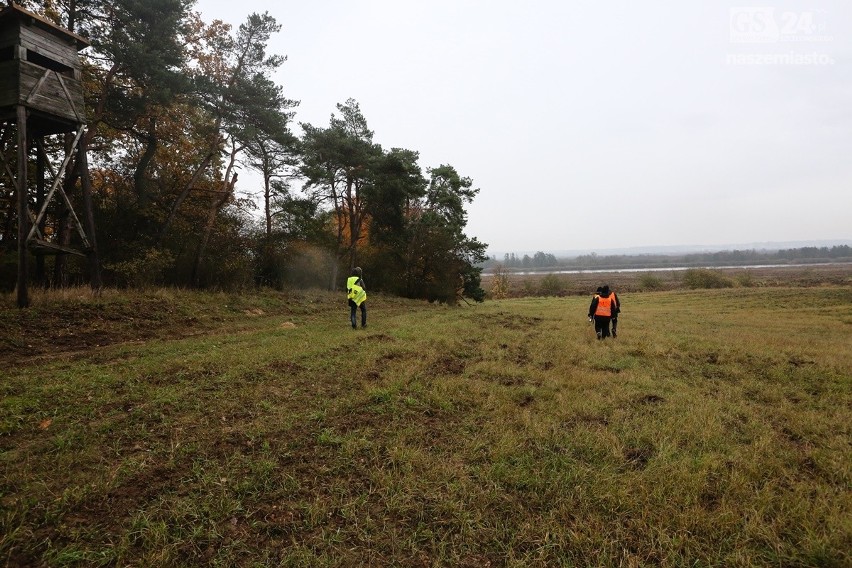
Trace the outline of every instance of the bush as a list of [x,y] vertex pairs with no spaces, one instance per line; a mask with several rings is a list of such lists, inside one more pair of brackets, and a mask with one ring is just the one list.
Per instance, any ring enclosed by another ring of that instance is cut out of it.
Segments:
[[494,269],[491,285],[491,288],[490,292],[493,299],[503,299],[507,297],[509,292],[509,278],[502,264],[497,264]]
[[689,269],[685,271],[683,279],[684,284],[691,289],[722,288],[729,288],[734,287],[734,281],[730,278],[717,271],[705,269]]
[[653,290],[659,290],[663,289],[664,285],[662,278],[654,274],[650,273],[646,273],[639,277],[639,285],[641,289],[646,291]]
[[539,284],[539,294],[543,296],[558,296],[563,292],[564,288],[562,280],[556,274],[546,274],[541,280]]
[[156,248],[151,248],[127,261],[103,264],[105,269],[112,272],[118,285],[126,287],[144,288],[160,284],[164,281],[166,274],[174,264],[175,258],[169,251]]
[[758,283],[751,272],[747,271],[736,276],[736,281],[740,286],[745,287],[754,287],[758,285]]

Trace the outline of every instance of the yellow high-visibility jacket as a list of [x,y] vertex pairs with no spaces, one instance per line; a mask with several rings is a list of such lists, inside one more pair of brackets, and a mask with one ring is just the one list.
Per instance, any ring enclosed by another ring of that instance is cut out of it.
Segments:
[[347,298],[354,301],[356,305],[360,306],[367,298],[366,290],[362,286],[361,278],[357,276],[350,276],[347,280]]

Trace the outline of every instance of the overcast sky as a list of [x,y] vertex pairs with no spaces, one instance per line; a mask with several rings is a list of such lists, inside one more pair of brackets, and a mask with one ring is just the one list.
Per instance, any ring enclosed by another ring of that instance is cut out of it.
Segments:
[[[198,0],[196,8],[207,23],[218,18],[237,27],[250,13],[268,11],[284,28],[270,43],[270,52],[288,56],[276,79],[289,98],[301,101],[295,120],[326,127],[336,104],[354,97],[383,148],[399,147],[419,151],[423,169],[449,163],[481,190],[469,210],[468,234],[488,243],[490,254],[516,251],[602,250],[637,246],[718,245],[775,241],[852,240],[852,3],[848,0],[778,1],[657,1],[377,0]],[[247,191],[251,177],[239,179]]]

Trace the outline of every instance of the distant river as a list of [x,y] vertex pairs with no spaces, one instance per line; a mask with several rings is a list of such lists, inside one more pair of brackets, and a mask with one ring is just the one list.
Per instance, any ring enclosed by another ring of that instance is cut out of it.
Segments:
[[[531,275],[564,274],[607,273],[663,272],[670,271],[681,271],[698,268],[705,269],[748,269],[771,268],[795,268],[825,266],[852,266],[852,263],[844,262],[827,262],[828,263],[792,264],[770,264],[748,265],[714,266],[692,266],[684,267],[680,266],[672,267],[642,268],[619,268],[597,269],[545,270],[538,271],[508,272],[511,275]],[[483,272],[482,276],[492,276],[492,273]]]

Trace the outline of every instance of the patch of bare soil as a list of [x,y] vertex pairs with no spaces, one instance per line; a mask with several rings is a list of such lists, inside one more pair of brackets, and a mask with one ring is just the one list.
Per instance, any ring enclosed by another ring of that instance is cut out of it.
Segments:
[[176,316],[168,306],[155,302],[148,302],[125,306],[112,306],[102,309],[89,305],[69,304],[52,306],[48,309],[28,310],[0,309],[0,335],[3,339],[0,351],[0,364],[5,368],[20,367],[49,356],[85,351],[102,346],[158,337],[170,337],[190,335],[196,331],[197,319],[188,315]]

